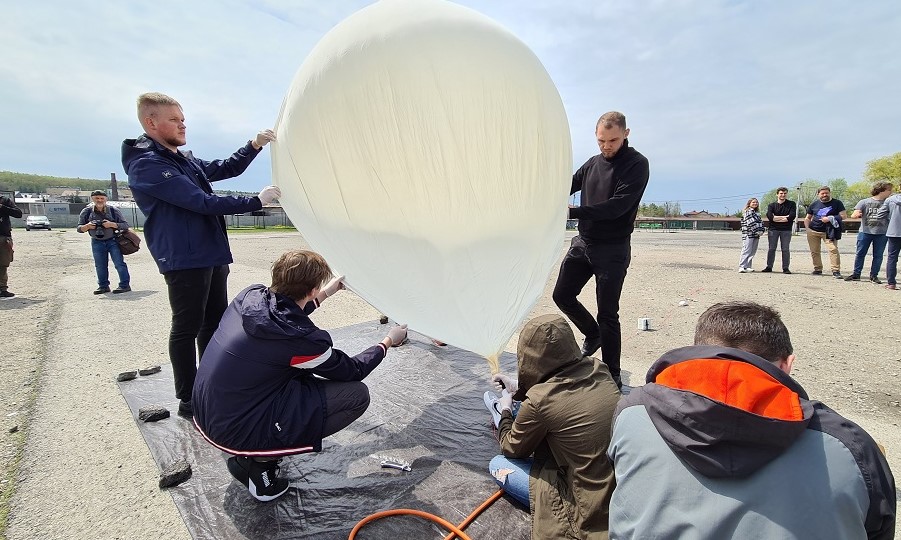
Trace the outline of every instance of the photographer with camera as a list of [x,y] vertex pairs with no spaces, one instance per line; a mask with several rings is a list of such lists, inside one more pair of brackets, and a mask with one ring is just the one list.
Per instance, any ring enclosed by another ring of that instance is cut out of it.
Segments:
[[124,231],[128,229],[128,224],[118,209],[107,205],[107,197],[105,192],[101,190],[96,190],[91,193],[92,204],[83,209],[79,216],[79,224],[76,229],[80,233],[88,232],[91,237],[92,250],[98,282],[98,288],[94,291],[95,295],[110,292],[110,286],[108,266],[109,258],[111,258],[118,274],[119,286],[111,292],[117,294],[131,291],[129,271],[116,239],[116,231]]
[[0,196],[0,298],[9,298],[16,295],[8,290],[8,267],[13,260],[14,253],[10,217],[21,218],[23,213],[16,205],[13,199],[2,196]]

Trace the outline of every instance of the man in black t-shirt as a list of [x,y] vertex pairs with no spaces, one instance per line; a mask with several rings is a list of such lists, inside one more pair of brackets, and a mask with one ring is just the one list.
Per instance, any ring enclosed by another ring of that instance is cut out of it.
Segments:
[[842,279],[840,268],[840,256],[836,241],[841,237],[841,221],[848,218],[842,201],[831,198],[831,189],[827,186],[821,186],[818,191],[818,200],[809,205],[804,223],[807,233],[807,237],[814,268],[812,274],[817,275],[822,274],[821,244],[824,239],[830,256],[830,262],[833,278]]
[[792,231],[797,214],[796,202],[787,199],[788,187],[778,187],[777,192],[777,201],[768,205],[766,214],[768,221],[768,247],[766,267],[761,272],[771,272],[774,264],[777,244],[781,244],[782,254],[782,265],[783,273],[790,274],[790,254],[789,247]]

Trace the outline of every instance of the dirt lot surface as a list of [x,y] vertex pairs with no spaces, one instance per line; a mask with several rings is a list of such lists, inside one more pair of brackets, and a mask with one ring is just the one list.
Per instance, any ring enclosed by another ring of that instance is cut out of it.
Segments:
[[[157,488],[158,471],[113,380],[118,372],[168,362],[166,351],[169,309],[164,283],[146,249],[128,258],[134,292],[128,294],[94,296],[95,279],[88,238],[73,231],[15,231],[16,260],[10,268],[10,289],[18,296],[0,301],[4,345],[0,381],[2,424],[0,452],[0,511],[9,511],[6,533],[9,539],[73,538],[134,539],[185,538],[189,537],[171,497]],[[851,283],[809,274],[812,267],[803,236],[792,239],[793,274],[737,274],[740,239],[738,233],[638,231],[633,237],[633,256],[621,303],[624,379],[627,384],[640,385],[651,362],[669,349],[690,344],[698,315],[712,303],[728,299],[750,299],[778,307],[788,325],[798,358],[793,375],[810,394],[864,427],[885,447],[896,477],[901,469],[901,342],[892,326],[901,313],[901,294],[867,282]],[[232,244],[235,261],[229,281],[232,295],[250,283],[267,282],[270,263],[286,249],[306,246],[299,233],[234,234]],[[334,297],[313,317],[322,328],[334,328],[378,318],[379,313],[347,290]],[[557,312],[551,298],[556,269],[531,315]],[[853,235],[840,242],[845,274],[853,264]],[[652,331],[637,331],[637,318],[650,318]],[[593,286],[584,290],[581,300],[593,307]],[[754,266],[760,270],[766,249],[764,240]],[[512,337],[506,350],[514,351],[517,336]],[[117,332],[127,340],[112,338]]]

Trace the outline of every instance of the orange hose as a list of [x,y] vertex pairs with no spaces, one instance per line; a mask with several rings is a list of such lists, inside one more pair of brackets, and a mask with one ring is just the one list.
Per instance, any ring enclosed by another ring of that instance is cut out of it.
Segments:
[[[504,489],[500,489],[486,500],[467,517],[463,522],[458,525],[459,530],[464,530],[473,521],[486,509],[504,495]],[[457,536],[455,532],[451,532],[443,540],[453,540]]]
[[366,524],[375,520],[394,515],[412,515],[424,518],[439,524],[457,534],[463,540],[472,540],[465,533],[454,525],[439,517],[423,511],[411,509],[393,509],[372,514],[360,521],[352,530],[347,540],[353,540],[359,530]]
[[458,537],[462,540],[471,540],[471,538],[462,531],[487,508],[503,495],[503,489],[500,489],[490,497],[475,510],[457,527],[444,519],[429,513],[423,511],[411,509],[395,509],[375,513],[368,516],[356,524],[349,535],[348,540],[353,540],[356,536],[357,532],[365,525],[373,521],[386,517],[397,515],[414,515],[437,523],[451,531],[451,533],[444,540],[452,540]]

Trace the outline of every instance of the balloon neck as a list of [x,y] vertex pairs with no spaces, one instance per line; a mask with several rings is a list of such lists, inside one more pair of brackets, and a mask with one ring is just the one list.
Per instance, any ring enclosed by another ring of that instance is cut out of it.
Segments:
[[491,374],[492,375],[499,373],[500,369],[499,368],[499,354],[495,353],[486,357],[487,362],[488,362]]

